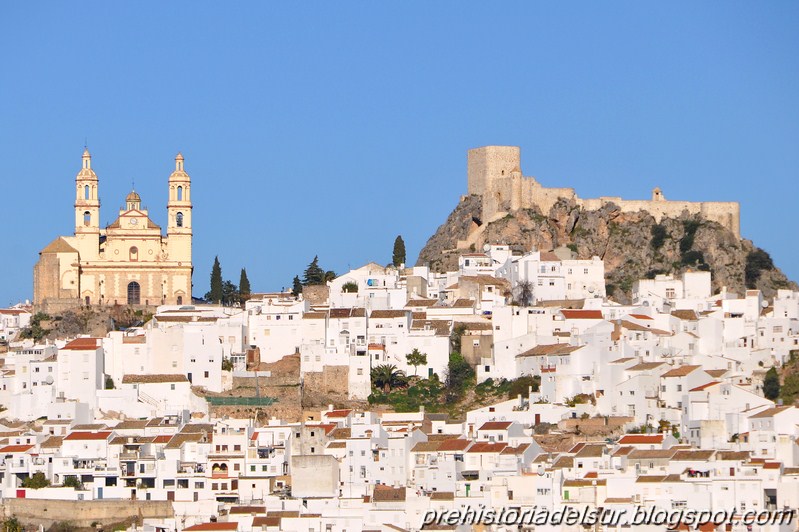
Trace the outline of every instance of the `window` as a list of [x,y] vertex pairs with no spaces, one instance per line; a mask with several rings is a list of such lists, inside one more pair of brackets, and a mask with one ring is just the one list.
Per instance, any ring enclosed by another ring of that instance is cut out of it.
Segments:
[[138,251],[137,247],[133,246],[129,249],[129,260],[132,261],[138,261]]
[[89,211],[85,211],[83,215],[83,220],[84,226],[89,226],[91,223],[91,215]]
[[589,274],[589,269],[587,268],[584,269],[584,274],[587,275]]
[[179,227],[183,227],[183,224],[184,216],[182,212],[178,212],[176,215],[176,226]]
[[209,378],[209,371],[205,371],[204,374],[204,378]]
[[182,186],[178,186],[177,189],[177,201],[182,201],[183,199],[183,188]]
[[176,388],[174,383],[170,384],[170,390],[174,391]]
[[85,185],[84,188],[84,199],[86,200],[90,199],[90,189],[89,185]]

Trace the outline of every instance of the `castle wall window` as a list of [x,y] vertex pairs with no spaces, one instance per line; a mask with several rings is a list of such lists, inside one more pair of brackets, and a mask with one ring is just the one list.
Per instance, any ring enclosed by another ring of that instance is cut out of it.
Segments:
[[128,305],[139,305],[140,301],[141,291],[139,283],[135,281],[133,281],[128,284],[127,289],[127,301]]
[[[176,223],[177,227],[183,227],[183,214],[182,212],[178,212],[176,216]],[[180,186],[179,189],[180,191]]]

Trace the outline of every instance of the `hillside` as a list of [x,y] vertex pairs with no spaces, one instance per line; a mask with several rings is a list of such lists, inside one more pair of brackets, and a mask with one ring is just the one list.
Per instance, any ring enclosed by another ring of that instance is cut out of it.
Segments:
[[420,253],[417,265],[429,264],[434,271],[456,270],[458,254],[465,251],[456,249],[458,240],[467,240],[471,231],[478,227],[479,234],[469,248],[479,250],[487,243],[504,243],[521,252],[533,249],[548,250],[564,245],[576,252],[578,258],[589,258],[595,255],[604,260],[608,295],[621,302],[628,302],[633,282],[640,278],[650,278],[659,273],[677,274],[690,269],[712,271],[714,291],[724,287],[739,294],[748,288],[760,289],[768,299],[780,288],[798,289],[796,285],[774,266],[768,254],[746,239],[739,239],[729,230],[717,223],[686,213],[677,218],[663,218],[659,224],[649,212],[624,213],[612,203],[597,211],[587,211],[572,201],[560,199],[547,214],[535,209],[521,209],[483,226],[480,197],[467,195],[428,241]]

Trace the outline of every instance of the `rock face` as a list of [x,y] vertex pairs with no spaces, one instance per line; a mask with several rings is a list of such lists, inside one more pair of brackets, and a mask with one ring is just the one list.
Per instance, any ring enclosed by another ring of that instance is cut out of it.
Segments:
[[679,274],[690,269],[711,270],[714,290],[724,288],[742,295],[746,288],[760,289],[769,299],[781,288],[797,289],[797,285],[775,267],[767,253],[754,246],[751,241],[738,239],[732,232],[719,224],[685,212],[677,218],[663,218],[659,224],[647,211],[623,212],[612,203],[598,210],[586,211],[573,201],[561,199],[546,214],[534,209],[520,209],[483,226],[480,197],[466,196],[429,240],[419,255],[418,265],[429,264],[434,271],[456,270],[458,255],[468,250],[456,249],[459,241],[466,241],[472,232],[471,250],[481,250],[484,243],[507,244],[520,254],[534,249],[547,250],[566,245],[577,253],[578,258],[590,258],[595,255],[604,260],[608,295],[621,302],[628,302],[633,282],[640,278],[651,278],[660,273]]

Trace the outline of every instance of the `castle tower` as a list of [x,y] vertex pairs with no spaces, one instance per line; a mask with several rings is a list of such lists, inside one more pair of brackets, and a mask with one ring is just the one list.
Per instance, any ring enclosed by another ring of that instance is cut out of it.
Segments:
[[175,169],[169,177],[168,223],[167,231],[170,260],[190,262],[192,249],[192,218],[191,185],[190,176],[184,171],[184,157],[179,152],[175,159]]
[[91,156],[87,148],[85,149],[82,158],[82,166],[76,177],[75,225],[75,234],[91,234],[95,233],[99,234],[99,213],[100,203],[98,193],[98,180],[97,176],[91,167]]

